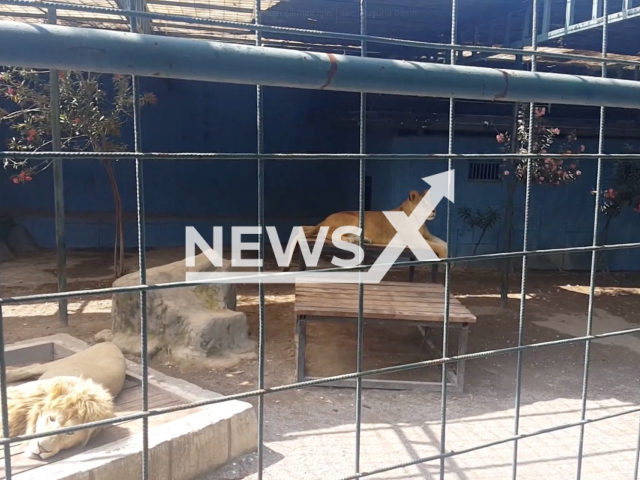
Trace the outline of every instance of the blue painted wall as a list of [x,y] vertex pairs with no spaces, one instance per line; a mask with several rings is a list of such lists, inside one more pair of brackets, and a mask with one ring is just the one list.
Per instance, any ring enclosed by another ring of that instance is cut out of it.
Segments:
[[[213,224],[225,226],[225,241],[230,240],[230,225],[255,225],[257,217],[257,162],[249,160],[184,162],[165,160],[146,161],[144,171],[148,246],[175,246],[184,244],[184,225],[193,225],[209,240]],[[145,79],[141,90],[155,92],[159,105],[143,108],[143,150],[173,152],[256,152],[255,87],[152,79]],[[358,162],[323,161],[268,161],[265,166],[266,222],[279,228],[316,223],[329,212],[346,208],[357,208]],[[264,147],[266,152],[334,152],[353,151],[353,142],[335,127],[319,130],[306,126],[306,115],[313,108],[340,100],[340,95],[302,90],[266,89],[264,97]],[[67,215],[67,240],[69,248],[111,247],[114,239],[112,191],[102,164],[96,160],[67,160],[65,164],[65,203]],[[12,170],[0,171],[0,209],[14,214],[32,233],[42,247],[55,247],[52,173],[50,168],[28,184],[14,185],[7,180]],[[127,248],[137,246],[136,224],[135,169],[132,160],[115,162],[114,167],[127,220],[125,234]],[[128,125],[124,141],[131,143],[131,129]],[[288,237],[290,232],[282,230],[281,235]]]
[[[213,224],[225,226],[225,242],[230,240],[230,225],[256,225],[257,197],[256,161],[199,161],[183,162],[161,160],[145,162],[145,190],[148,246],[184,246],[184,225],[193,225],[209,241]],[[149,151],[256,152],[255,87],[223,85],[145,78],[141,89],[157,94],[159,105],[143,109],[143,149]],[[277,226],[281,240],[287,241],[292,226],[314,224],[333,211],[358,208],[358,161],[268,161],[265,167],[266,224]],[[358,95],[268,88],[265,92],[265,152],[358,152],[358,127],[341,127],[307,122],[307,114],[321,107],[357,102]],[[590,245],[593,215],[591,190],[595,187],[595,161],[582,161],[580,168],[584,175],[573,185],[560,188],[540,187],[533,188],[530,222],[530,249]],[[100,161],[65,161],[65,198],[67,214],[67,240],[69,248],[112,247],[114,237],[112,192]],[[42,247],[54,248],[53,189],[50,170],[42,174],[28,185],[13,185],[7,180],[12,171],[0,171],[0,210],[12,213],[28,228]],[[446,170],[446,161],[410,161],[404,162],[368,162],[367,174],[372,177],[373,209],[387,209],[399,205],[413,188],[420,191],[427,187],[420,178]],[[455,255],[470,255],[479,232],[471,232],[458,217],[457,208],[465,204],[478,209],[489,205],[502,210],[504,199],[504,185],[468,182],[466,162],[456,161],[456,199],[451,253]],[[367,151],[379,153],[447,153],[446,135],[398,137],[387,131],[371,128],[368,133]],[[122,160],[114,165],[127,218],[126,246],[136,247],[134,163]],[[616,220],[608,238],[610,243],[637,241],[640,237],[640,223],[632,211]],[[466,136],[457,135],[454,150],[461,153],[492,153],[497,150],[494,137]],[[638,251],[611,252],[608,262],[612,270],[640,269]],[[514,248],[522,248],[524,191],[520,188],[516,197],[516,227]],[[496,227],[485,236],[478,253],[502,251],[501,226]],[[437,236],[445,237],[446,209],[444,202],[438,207],[436,220],[428,225]],[[606,143],[607,152],[622,151],[622,141]],[[578,269],[588,265],[588,254],[573,263]],[[594,140],[584,140],[589,153],[598,149]],[[131,142],[130,127],[124,140]]]
[[[575,183],[561,187],[533,186],[529,222],[529,249],[544,249],[589,246],[592,242],[594,198],[590,193],[596,186],[597,160],[582,160],[579,167],[582,174]],[[490,206],[504,214],[505,186],[501,183],[489,183],[468,181],[468,161],[454,161],[456,202],[453,211],[451,254],[457,256],[471,255],[481,232],[476,228],[474,232],[458,217],[458,209],[462,206],[483,210]],[[411,189],[422,191],[426,185],[421,178],[447,170],[447,161],[436,161],[371,162],[368,172],[373,178],[373,209],[385,209],[395,207],[405,199]],[[406,137],[392,137],[387,144],[387,153],[447,153],[447,137],[443,135]],[[637,214],[626,209],[620,217],[612,221],[607,244],[640,242],[640,224]],[[457,136],[453,150],[458,153],[496,153],[496,142],[492,137],[470,136]],[[614,270],[635,270],[640,268],[640,252],[636,250],[621,250],[608,253],[609,269]],[[515,196],[513,249],[521,250],[523,245],[525,191],[524,186],[519,186]],[[490,253],[503,251],[502,218],[500,224],[485,234],[476,253]],[[444,239],[446,235],[446,206],[444,201],[438,206],[436,219],[428,224],[429,231]],[[574,254],[564,262],[565,268],[589,268],[590,254]],[[605,146],[605,153],[622,152],[624,141],[608,141]],[[597,141],[586,139],[580,142],[586,145],[587,152],[597,152]],[[604,161],[603,188],[611,174],[611,165]]]

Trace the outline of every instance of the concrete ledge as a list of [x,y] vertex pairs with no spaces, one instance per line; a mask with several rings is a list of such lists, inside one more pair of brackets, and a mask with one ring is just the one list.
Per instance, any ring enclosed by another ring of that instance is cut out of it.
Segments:
[[[184,411],[191,413],[186,416],[157,425],[149,425],[149,478],[156,480],[190,480],[221,467],[233,459],[257,449],[257,421],[252,405],[246,402],[232,400],[226,402]],[[142,431],[120,440],[13,475],[16,480],[140,480],[142,470]],[[53,359],[68,355],[65,351],[77,352],[89,347],[87,343],[66,334],[58,334],[6,345],[7,363],[12,363],[12,357],[22,357],[18,361],[25,362],[24,353],[35,348],[39,352],[52,352]],[[183,380],[173,378],[149,368],[149,385],[154,385],[189,402],[222,397],[217,393],[208,391]],[[139,365],[127,360],[129,376],[141,380]],[[41,358],[32,358],[31,363],[47,361]]]

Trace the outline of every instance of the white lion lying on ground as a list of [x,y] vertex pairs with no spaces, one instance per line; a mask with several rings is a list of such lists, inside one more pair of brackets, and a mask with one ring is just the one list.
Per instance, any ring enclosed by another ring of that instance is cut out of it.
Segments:
[[[7,388],[8,400],[9,427],[11,436],[44,432],[114,417],[113,398],[102,386],[89,379],[59,376],[52,378],[33,381],[17,386]],[[78,431],[34,439],[30,440],[24,454],[32,458],[46,459],[55,455],[62,450],[71,448],[78,445],[84,446],[100,429],[84,429]]]
[[[10,436],[38,433],[103,420],[114,417],[114,399],[121,391],[126,375],[126,362],[120,350],[115,344],[108,342],[95,345],[83,351],[62,359],[44,364],[11,369],[7,369],[7,383],[37,378],[36,380],[14,386],[7,386],[7,392]],[[104,427],[99,427],[34,439],[28,442],[25,454],[31,458],[48,459],[59,452],[79,445],[83,447]]]

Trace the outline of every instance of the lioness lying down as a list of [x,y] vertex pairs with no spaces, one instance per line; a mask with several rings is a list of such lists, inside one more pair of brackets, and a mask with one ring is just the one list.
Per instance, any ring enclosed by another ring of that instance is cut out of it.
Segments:
[[[364,211],[364,244],[388,245],[396,234],[395,228],[389,221],[382,211]],[[322,226],[329,227],[326,238],[329,242],[334,231],[343,226],[359,227],[359,211],[342,211],[330,215],[317,225],[302,227],[306,238],[317,236]],[[426,225],[422,224],[419,229],[420,233],[439,258],[447,258],[447,243],[429,232]],[[403,211],[407,216],[411,214],[427,193],[429,189],[425,189],[422,193],[412,190],[406,200],[391,211]],[[360,238],[353,234],[344,234],[341,238],[345,242],[358,243]],[[426,220],[431,221],[436,218],[435,208]],[[283,271],[288,271],[290,267],[286,267]]]
[[[10,436],[44,432],[114,417],[114,398],[121,392],[126,376],[126,361],[120,349],[111,342],[97,344],[73,355],[47,363],[15,368],[7,368],[7,383],[37,379],[23,384],[7,387]],[[102,428],[87,429],[30,440],[24,454],[33,458],[46,459],[55,455],[62,450],[71,448],[78,445],[85,446]]]

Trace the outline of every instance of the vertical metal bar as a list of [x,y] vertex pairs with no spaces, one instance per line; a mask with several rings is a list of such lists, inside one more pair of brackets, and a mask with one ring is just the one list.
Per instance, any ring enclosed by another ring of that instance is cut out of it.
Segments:
[[507,22],[505,30],[504,43],[504,47],[508,47],[510,43],[511,34],[511,30],[513,21],[513,15],[509,14],[507,18]]
[[[3,316],[2,305],[0,305],[0,391],[0,398],[2,421],[2,430],[4,434],[3,437],[9,437],[8,405],[7,396],[6,368],[5,351],[4,325]],[[6,443],[3,448],[4,458],[5,480],[11,480],[12,476],[11,451],[10,452],[11,443]],[[0,290],[0,299],[2,298],[2,294]]]
[[625,18],[625,20],[628,16],[628,11],[631,7],[631,0],[623,0],[623,6],[622,8],[623,18]]
[[491,20],[490,22],[489,29],[489,37],[488,46],[493,46],[494,42],[495,22],[495,20]]
[[[363,355],[364,301],[364,285],[362,281],[363,272],[359,270],[358,299],[357,338],[357,348],[356,373],[362,372]],[[356,433],[355,456],[355,473],[360,473],[361,445],[362,403],[362,377],[358,376],[356,380]],[[359,161],[359,225],[361,232],[359,242],[360,248],[364,249],[364,232],[365,224],[364,214],[366,162],[362,157]],[[366,151],[366,94],[361,92],[360,97],[359,128],[359,153],[363,155]],[[367,28],[366,15],[366,0],[360,0],[360,35],[366,35]],[[361,57],[367,57],[367,46],[365,41],[361,41]]]
[[636,449],[635,463],[633,480],[637,480],[639,479],[640,469],[640,421],[639,424],[639,431]]
[[[57,273],[58,291],[63,292],[67,290],[66,262],[65,216],[64,201],[63,159],[53,159],[54,194],[55,226],[57,257]],[[52,151],[61,151],[60,117],[60,105],[59,74],[58,70],[50,70],[50,103],[52,147]],[[59,304],[59,322],[64,326],[68,326],[68,299],[60,299]],[[48,24],[57,24],[57,13],[55,9],[48,9]]]
[[[259,336],[258,369],[258,389],[263,390],[265,386],[265,355],[266,341],[265,290],[264,283],[260,282],[258,286],[259,308]],[[264,161],[261,157],[257,159],[257,190],[258,200],[257,211],[259,231],[258,236],[260,263],[257,269],[261,274],[264,270],[264,224],[265,220],[264,203]],[[258,398],[258,480],[262,480],[264,465],[264,394],[260,394]],[[261,85],[256,85],[256,106],[257,152],[260,156],[264,151],[263,114],[263,91]],[[254,0],[254,24],[259,25],[261,21],[261,0]],[[260,30],[255,31],[255,46],[262,47],[262,36]]]
[[[441,367],[441,417],[440,460],[440,480],[444,480],[445,472],[446,434],[447,406],[447,363],[443,363]],[[450,312],[450,295],[451,263],[445,263],[443,327],[442,351],[443,359],[448,355],[449,328]],[[449,98],[448,153],[453,154],[455,120],[455,105],[454,98]],[[457,36],[457,0],[452,0],[451,19],[451,35],[450,39],[451,45],[456,44]],[[446,239],[448,256],[450,251],[452,223],[451,212],[451,201],[447,201]],[[447,198],[450,199],[454,180],[453,175],[453,160],[448,158],[448,191]],[[455,65],[457,52],[452,49],[450,60],[451,65]]]
[[551,1],[552,0],[544,0],[543,9],[542,35],[543,39],[547,37],[550,29]]
[[[136,178],[137,221],[139,260],[139,280],[141,285],[146,285],[146,242],[143,169],[142,160],[135,158]],[[140,290],[141,326],[140,330],[141,334],[142,410],[146,412],[149,408],[148,401],[148,340],[147,298],[146,291]],[[141,154],[142,150],[139,86],[139,80],[138,76],[132,76],[132,96],[134,135],[134,151]],[[142,438],[143,442],[142,471],[142,480],[148,480],[149,476],[148,467],[149,460],[148,441],[148,432],[149,428],[148,417],[144,416],[142,420],[143,424]],[[130,29],[132,33],[137,33],[138,29],[137,20],[133,15],[130,19]],[[135,11],[137,7],[136,0],[129,0],[129,9]]]
[[[522,262],[521,290],[519,316],[518,347],[523,345],[527,276],[527,270],[528,256],[523,255]],[[517,356],[516,389],[514,425],[514,435],[519,435],[519,427],[520,417],[523,352],[519,350]],[[524,222],[523,247],[524,252],[528,252],[529,220],[531,189],[531,158],[527,157],[527,175],[525,201]],[[537,31],[538,13],[538,0],[533,0],[532,12],[531,57],[531,71],[536,72],[536,55],[538,39]],[[529,124],[527,152],[531,154],[532,152],[534,136],[534,104],[532,101],[529,106]],[[512,474],[512,479],[516,480],[517,476],[518,450],[518,440],[514,439],[514,444]]]
[[[595,291],[596,269],[598,255],[598,251],[593,251],[591,257],[590,284],[587,317],[587,335],[592,335],[594,295]],[[594,207],[594,220],[592,236],[592,245],[597,247],[598,241],[600,200],[602,168],[602,158],[598,158],[595,204]],[[591,341],[587,339],[585,346],[583,380],[581,403],[581,420],[585,420],[586,416],[586,409],[588,390],[588,381],[591,346]],[[607,58],[608,34],[608,0],[603,0],[602,59]],[[578,462],[576,476],[577,480],[581,479],[584,447],[584,440],[585,424],[581,424],[580,428],[578,452]],[[605,112],[605,107],[600,107],[600,118],[598,138],[598,154],[603,154],[604,140]],[[606,62],[602,62],[601,69],[601,75],[603,79],[607,76],[607,67]]]
[[636,451],[635,463],[633,480],[638,480],[640,471],[640,422],[639,424],[639,432]]
[[522,32],[522,37],[521,39],[523,43],[526,41],[529,30],[529,27],[531,24],[532,8],[528,8],[526,11]]
[[[515,161],[512,157],[507,160],[507,170],[511,175],[506,179],[505,192],[506,196],[504,222],[505,222],[503,242],[503,251],[510,252],[512,247],[513,223],[513,193],[517,186],[517,182],[514,169]],[[508,305],[509,275],[511,268],[511,259],[507,257],[503,260],[502,267],[501,294],[501,308],[506,309]],[[515,153],[517,149],[517,125],[519,104],[514,102],[513,109],[513,116],[511,133],[510,152]],[[518,56],[516,60],[519,69],[522,67],[522,57]]]
[[600,0],[592,0],[592,20],[594,20],[600,16],[600,9],[601,3],[600,5]]
[[565,26],[565,30],[568,30],[571,25],[573,25],[574,21],[575,3],[576,0],[566,0]]

